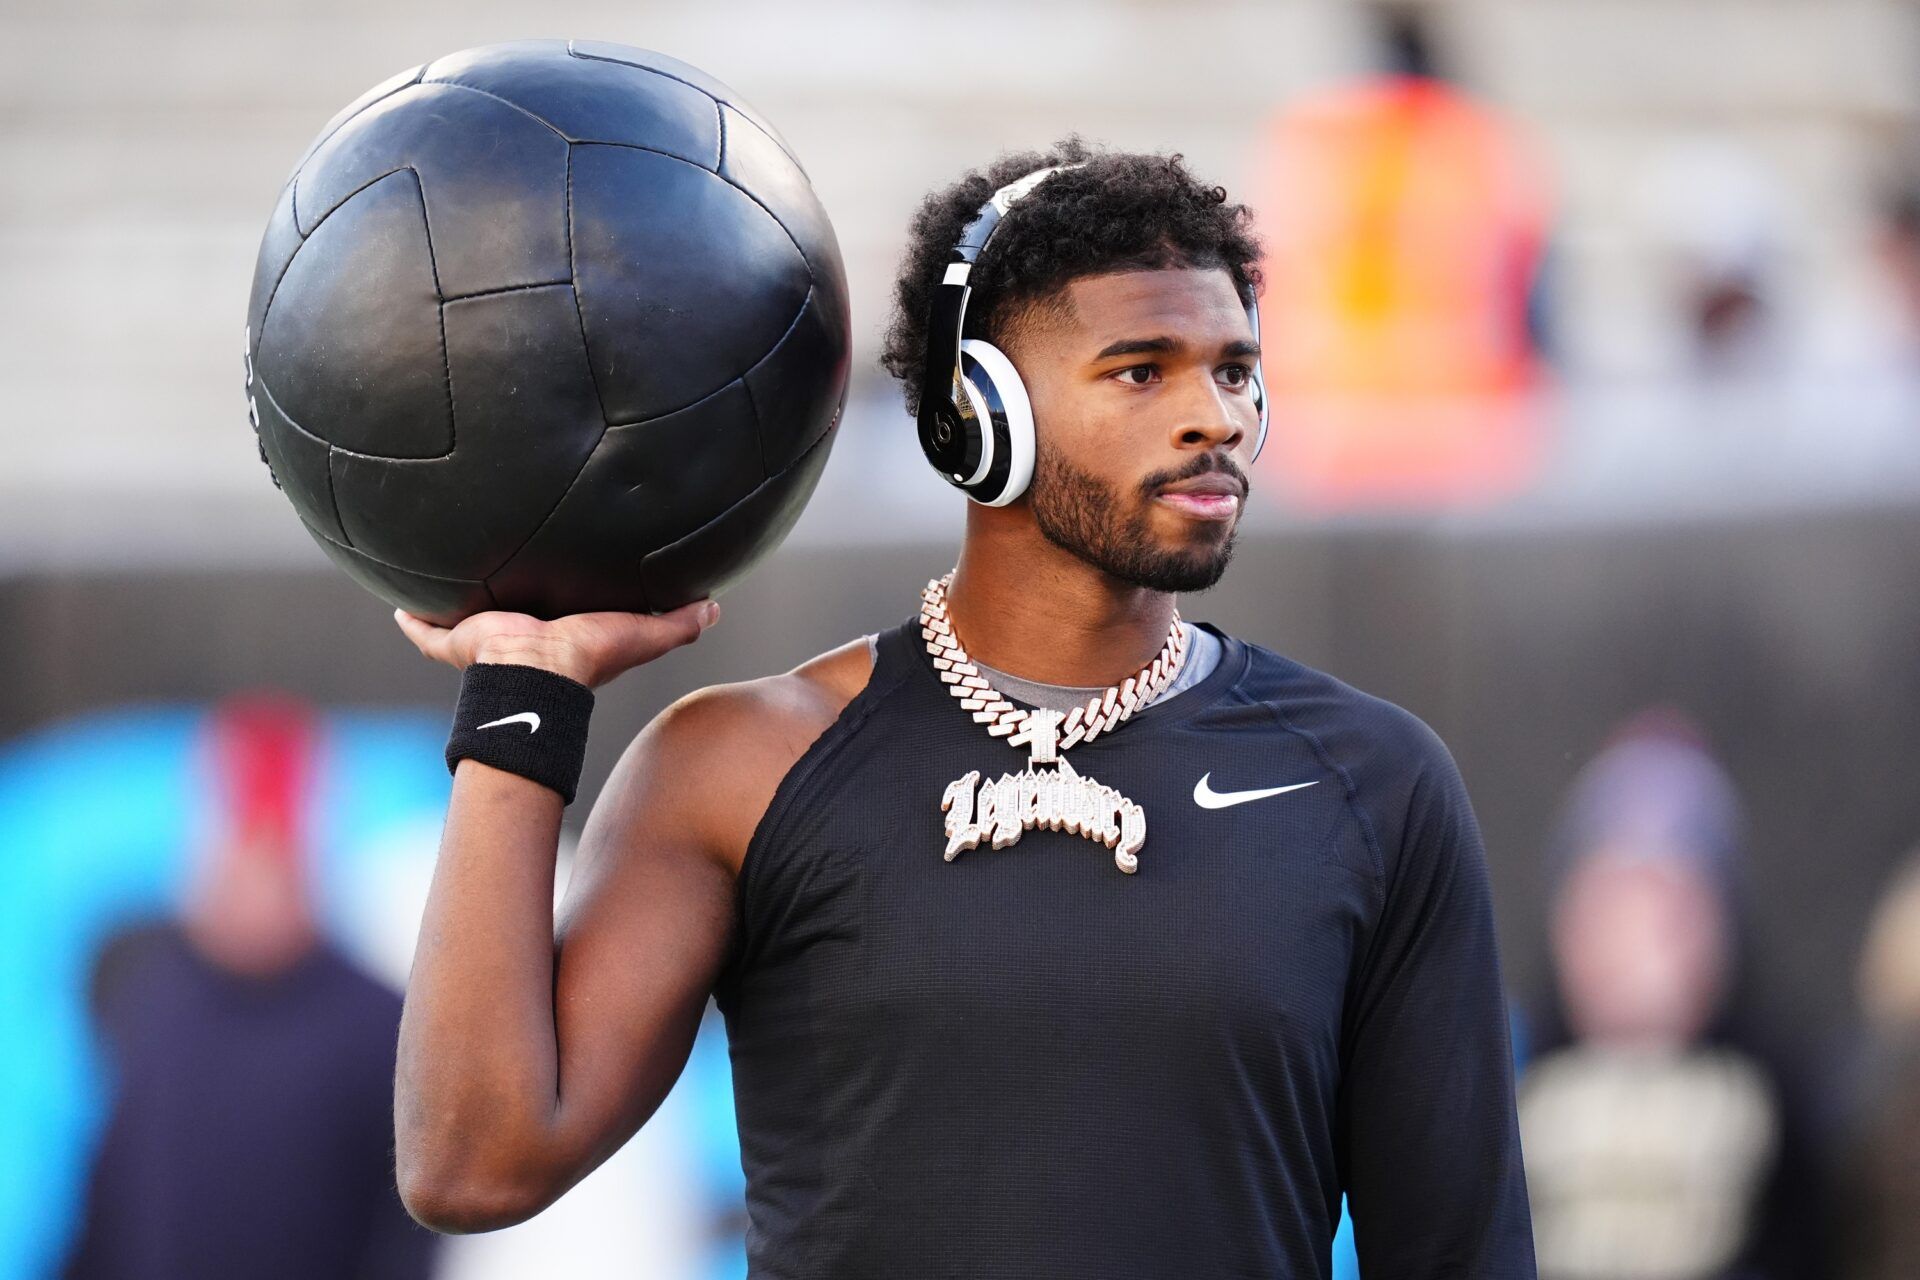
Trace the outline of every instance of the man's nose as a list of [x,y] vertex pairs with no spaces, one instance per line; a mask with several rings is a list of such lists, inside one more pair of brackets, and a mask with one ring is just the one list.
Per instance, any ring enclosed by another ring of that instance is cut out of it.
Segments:
[[1250,419],[1254,412],[1250,398],[1220,386],[1209,370],[1191,381],[1191,390],[1181,401],[1174,431],[1174,443],[1178,448],[1211,450],[1236,448],[1246,437]]

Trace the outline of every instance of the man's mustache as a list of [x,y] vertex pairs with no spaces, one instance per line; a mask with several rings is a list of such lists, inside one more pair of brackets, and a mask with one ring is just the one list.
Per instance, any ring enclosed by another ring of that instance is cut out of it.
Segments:
[[1246,495],[1251,496],[1251,484],[1242,468],[1226,452],[1211,452],[1197,455],[1185,466],[1153,472],[1141,482],[1140,489],[1144,497],[1152,498],[1162,487],[1216,472],[1235,478]]

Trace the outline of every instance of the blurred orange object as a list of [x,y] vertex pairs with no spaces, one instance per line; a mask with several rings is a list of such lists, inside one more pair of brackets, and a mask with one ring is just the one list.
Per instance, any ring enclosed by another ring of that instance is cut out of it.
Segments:
[[1253,190],[1267,252],[1261,309],[1264,368],[1273,405],[1272,436],[1261,469],[1298,505],[1312,507],[1441,502],[1499,495],[1521,485],[1537,468],[1540,429],[1532,403],[1538,363],[1528,326],[1528,303],[1545,236],[1549,202],[1545,180],[1515,128],[1441,80],[1395,74],[1321,92],[1278,112],[1269,127]]

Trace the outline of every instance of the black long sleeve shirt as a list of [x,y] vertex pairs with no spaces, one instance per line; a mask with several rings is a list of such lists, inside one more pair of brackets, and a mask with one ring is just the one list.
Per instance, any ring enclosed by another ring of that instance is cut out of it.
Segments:
[[[990,736],[940,683],[914,620],[881,636],[872,680],[784,778],[752,841],[741,876],[737,940],[716,994],[727,1020],[748,1189],[750,1273],[761,1280],[868,1277],[1327,1277],[1341,1193],[1348,1195],[1366,1280],[1532,1278],[1534,1263],[1489,891],[1479,832],[1456,766],[1438,737],[1414,715],[1295,662],[1232,638],[1212,675],[1065,755],[1073,769],[1140,805],[1147,823],[1136,874],[1123,874],[1105,843],[1062,830],[1026,829],[1006,848],[984,841],[948,860],[943,795],[970,771],[994,783],[1027,767],[1027,749]],[[1036,808],[1015,782],[997,803]]]

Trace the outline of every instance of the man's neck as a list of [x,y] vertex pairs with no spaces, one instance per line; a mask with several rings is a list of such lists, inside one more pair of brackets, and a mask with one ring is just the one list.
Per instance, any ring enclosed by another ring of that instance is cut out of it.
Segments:
[[970,656],[986,665],[1036,683],[1070,686],[1105,686],[1117,683],[1149,664],[1165,642],[1175,605],[1174,596],[1121,583],[1043,538],[1030,528],[996,528],[1002,521],[975,518],[971,511],[967,535],[948,596],[949,616]]

